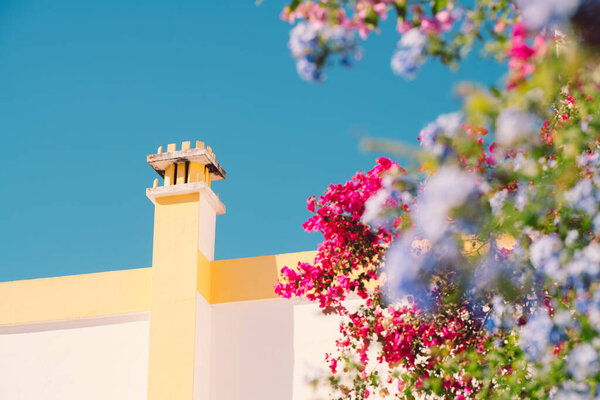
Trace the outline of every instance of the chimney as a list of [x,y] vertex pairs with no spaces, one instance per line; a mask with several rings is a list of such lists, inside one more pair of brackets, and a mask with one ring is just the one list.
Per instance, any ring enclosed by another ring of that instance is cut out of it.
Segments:
[[[149,365],[148,380],[148,399],[157,400],[198,398],[198,393],[204,393],[208,388],[200,388],[194,373],[197,346],[205,346],[197,342],[196,323],[198,315],[197,291],[208,301],[210,297],[210,263],[214,258],[216,216],[225,213],[225,207],[211,188],[212,182],[225,179],[226,173],[216,160],[211,148],[205,146],[203,142],[197,141],[193,149],[187,140],[178,151],[175,144],[169,144],[165,153],[160,146],[157,153],[148,156],[147,161],[163,180],[163,185],[159,185],[159,178],[155,179],[153,187],[146,190],[146,195],[155,205],[154,241],[153,246]],[[198,326],[204,330],[210,327]]]

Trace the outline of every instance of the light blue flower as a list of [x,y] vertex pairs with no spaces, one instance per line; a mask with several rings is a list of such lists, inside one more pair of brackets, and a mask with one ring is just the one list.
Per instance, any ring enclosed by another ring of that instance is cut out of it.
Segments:
[[572,283],[577,287],[583,287],[585,278],[596,277],[600,272],[600,245],[596,243],[590,243],[587,247],[581,250],[576,250],[573,255],[572,260],[566,264],[565,269]]
[[593,376],[600,371],[600,364],[598,360],[598,354],[596,349],[589,343],[584,343],[576,346],[571,352],[568,357],[567,368],[570,374],[578,381],[582,381],[588,377]]
[[546,351],[550,342],[550,334],[553,327],[552,321],[545,309],[538,308],[524,326],[520,327],[519,332],[519,343],[522,350],[523,350],[530,360],[539,360]]
[[589,386],[583,383],[578,383],[571,381],[565,381],[562,385],[563,387],[557,392],[555,396],[551,397],[554,400],[592,400],[596,398],[590,392]]
[[533,114],[514,108],[507,108],[502,110],[496,121],[495,137],[498,144],[507,147],[522,141],[527,141],[537,134],[538,128],[538,123],[537,119]]
[[444,146],[437,141],[441,135],[450,138],[454,137],[462,125],[463,115],[461,112],[455,112],[453,113],[442,114],[437,117],[435,121],[431,122],[424,127],[420,133],[419,139],[423,147],[431,151],[436,155],[441,156],[444,151]]
[[325,75],[309,57],[305,57],[297,59],[296,64],[297,71],[300,77],[305,80],[315,82],[321,81],[324,79]]
[[596,235],[600,235],[600,214],[596,214],[594,217],[592,222],[593,226],[593,230]]
[[321,49],[318,48],[319,30],[316,24],[303,22],[296,25],[290,32],[290,38],[288,45],[294,58],[301,58],[313,55]]
[[387,175],[382,178],[382,186],[377,193],[368,199],[365,204],[365,209],[361,218],[361,222],[370,226],[376,229],[382,227],[390,229],[393,219],[391,214],[395,212],[394,208],[387,206],[390,202],[394,203],[399,201],[410,200],[410,194],[405,192],[401,192],[394,187],[394,177],[391,175]]
[[427,277],[431,272],[437,263],[435,255],[431,250],[420,245],[421,244],[413,232],[406,232],[402,237],[394,241],[389,249],[386,253],[384,262],[385,280],[385,285],[384,292],[386,300],[391,303],[404,299],[408,296],[412,296],[422,309],[428,309],[432,304],[432,298]]
[[500,330],[511,330],[516,325],[515,314],[515,310],[512,304],[507,302],[501,297],[495,296],[492,301],[490,314],[489,312],[484,322],[484,328],[489,332],[493,334],[497,333]]
[[418,200],[415,206],[414,221],[417,228],[428,239],[435,243],[447,233],[449,227],[448,218],[452,210],[463,205],[467,200],[477,189],[477,182],[476,177],[472,174],[465,172],[453,167],[442,167],[435,176],[430,179],[425,186],[422,195]]
[[597,289],[594,293],[589,303],[586,303],[585,311],[589,312],[588,317],[589,322],[600,334],[600,289]]
[[301,78],[308,81],[321,81],[325,79],[323,68],[325,64],[325,59],[328,54],[338,54],[342,64],[349,65],[352,58],[358,58],[360,52],[356,44],[355,35],[350,29],[339,27],[332,27],[326,24],[307,22],[300,22],[290,32],[290,38],[288,44],[293,57],[296,59],[296,65],[297,71]]
[[562,269],[560,259],[562,247],[562,243],[557,236],[551,235],[553,236],[543,236],[534,241],[530,248],[530,259],[533,266],[539,271],[544,273],[557,282],[565,282],[566,278],[566,271]]
[[417,28],[413,28],[404,34],[398,43],[397,48],[392,57],[391,62],[391,66],[392,70],[395,74],[403,76],[406,80],[411,80],[415,78],[420,67],[425,61],[425,45],[427,41],[426,35]]
[[566,23],[577,10],[580,4],[580,0],[517,0],[517,4],[521,11],[525,23],[531,30],[540,30],[543,28],[557,28]]
[[592,182],[590,179],[584,179],[580,181],[571,189],[564,194],[565,200],[574,208],[585,212],[589,215],[594,215],[597,210],[598,204],[596,197],[596,191]]

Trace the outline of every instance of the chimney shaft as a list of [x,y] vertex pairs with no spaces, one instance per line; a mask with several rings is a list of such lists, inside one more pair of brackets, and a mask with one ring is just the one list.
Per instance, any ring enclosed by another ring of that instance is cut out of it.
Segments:
[[147,156],[147,161],[163,179],[163,186],[155,181],[152,188],[146,190],[147,197],[155,204],[155,216],[153,249],[149,363],[148,382],[148,399],[155,400],[180,399],[192,399],[195,393],[205,392],[194,379],[194,365],[201,361],[196,355],[198,346],[205,348],[205,344],[197,343],[196,324],[198,317],[198,295],[203,296],[207,302],[210,298],[210,263],[214,258],[216,216],[225,213],[225,207],[211,188],[212,181],[225,179],[226,173],[218,163],[210,147],[206,148],[203,142],[196,142],[195,148],[191,148],[191,142],[184,142],[178,151],[175,144],[168,144],[166,154],[159,146],[158,153]]

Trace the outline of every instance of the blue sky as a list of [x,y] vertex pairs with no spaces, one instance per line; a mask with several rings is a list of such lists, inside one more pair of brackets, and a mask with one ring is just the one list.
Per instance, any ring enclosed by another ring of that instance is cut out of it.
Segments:
[[388,22],[386,32],[363,43],[364,59],[350,69],[334,66],[324,84],[309,84],[299,80],[286,46],[289,26],[277,18],[284,1],[266,0],[259,7],[252,1],[161,1],[105,0],[100,2],[55,0],[23,1],[0,0],[0,129],[3,175],[0,193],[0,281],[23,279],[151,266],[153,206],[144,193],[156,175],[144,160],[160,145],[187,140],[201,140],[211,145],[228,178],[212,185],[227,207],[227,214],[217,218],[216,257],[220,259],[262,255],[314,249],[320,236],[302,232],[301,223],[309,216],[305,209],[305,198],[321,192],[328,184],[346,181],[356,170],[370,168],[378,154],[360,152],[358,139],[366,135],[402,140],[413,145],[420,129],[440,113],[454,111],[459,105],[452,93],[452,87],[461,80],[495,81],[504,70],[475,58],[455,74],[434,62],[427,64],[416,81],[408,82],[392,74],[388,63],[398,35]]

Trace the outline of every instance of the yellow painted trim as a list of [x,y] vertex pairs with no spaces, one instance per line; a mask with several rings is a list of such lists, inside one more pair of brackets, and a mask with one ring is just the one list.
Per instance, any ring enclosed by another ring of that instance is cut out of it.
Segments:
[[[135,269],[9,282],[0,282],[0,325],[6,325],[104,316],[149,311],[150,307],[152,268]],[[276,298],[273,288],[277,280],[277,275],[283,266],[296,266],[298,261],[313,262],[315,251],[225,260],[210,261],[196,248],[197,259],[196,290],[211,304]]]
[[152,272],[150,268],[136,269],[28,280],[0,283],[0,325],[17,324],[46,321],[94,317],[148,311],[150,307],[151,282]]
[[[300,262],[313,262],[316,252],[312,251],[301,252],[267,256],[246,258],[212,261],[210,274],[211,280],[209,303],[214,304],[231,302],[278,298],[274,291],[279,272],[284,266],[295,267]],[[198,289],[200,293],[201,286],[199,281]]]

